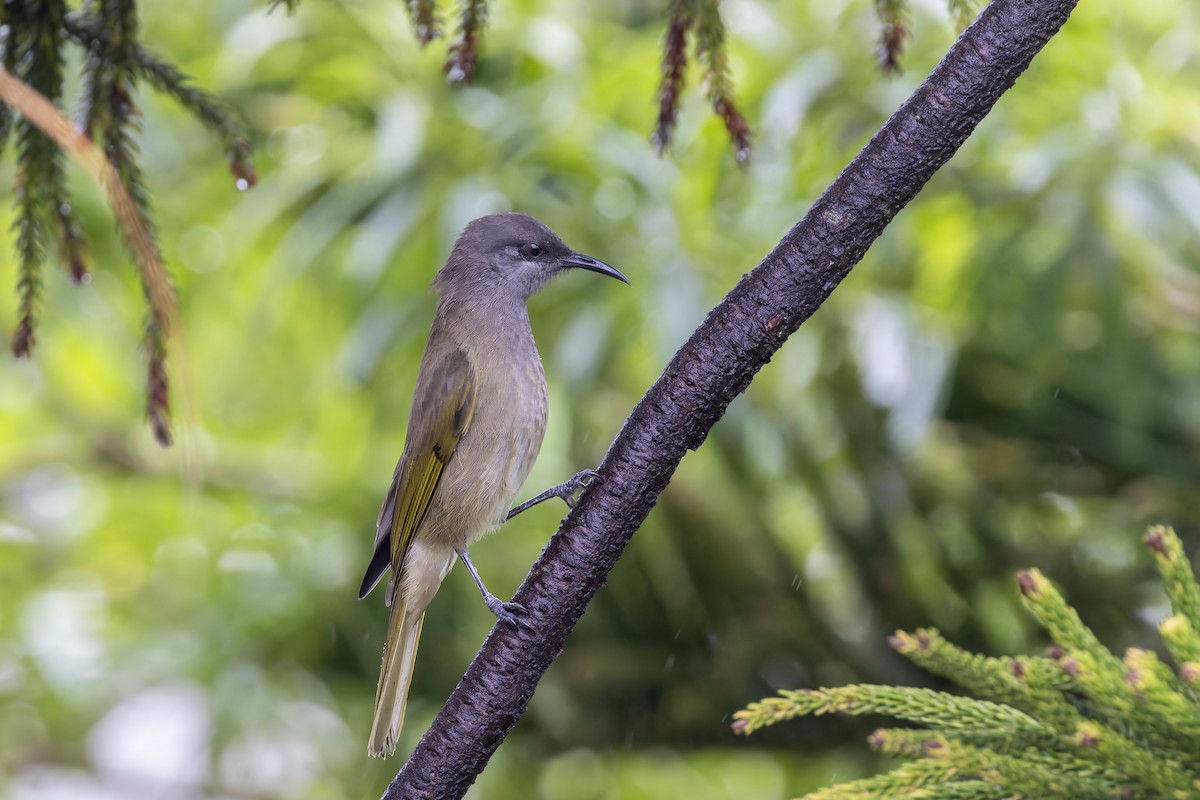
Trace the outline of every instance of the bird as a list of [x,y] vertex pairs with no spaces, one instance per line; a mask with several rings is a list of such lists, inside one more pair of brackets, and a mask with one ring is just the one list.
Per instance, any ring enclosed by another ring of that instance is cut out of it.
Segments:
[[368,748],[371,757],[393,755],[402,725],[424,613],[456,560],[461,561],[478,588],[489,610],[500,619],[515,624],[524,610],[519,604],[501,601],[488,590],[468,554],[469,545],[533,505],[557,496],[573,506],[575,496],[594,482],[597,473],[587,469],[510,510],[510,506],[532,468],[544,436],[548,410],[547,384],[525,303],[554,276],[579,268],[630,283],[618,269],[571,249],[543,223],[528,214],[506,213],[481,217],[467,224],[432,284],[439,301],[417,377],[404,446],[377,519],[374,552],[358,593],[364,599],[392,568],[384,600],[391,609]]

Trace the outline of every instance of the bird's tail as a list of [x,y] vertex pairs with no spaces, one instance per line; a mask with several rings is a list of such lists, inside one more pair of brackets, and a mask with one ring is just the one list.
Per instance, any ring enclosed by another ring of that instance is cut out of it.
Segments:
[[425,609],[418,611],[398,596],[392,605],[387,638],[377,690],[371,736],[368,748],[369,756],[386,757],[394,753],[403,720]]

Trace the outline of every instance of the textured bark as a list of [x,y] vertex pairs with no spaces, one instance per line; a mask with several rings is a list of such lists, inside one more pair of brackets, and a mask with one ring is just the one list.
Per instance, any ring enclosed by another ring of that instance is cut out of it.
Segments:
[[384,794],[384,798],[461,798],[524,711],[539,681],[688,450],[698,448],[727,407],[800,324],[813,314],[895,216],[953,154],[1067,19],[1075,4],[1072,0],[995,0],[963,35],[913,96],[901,107],[761,264],[741,280],[685,343],[629,417],[600,466],[600,476],[545,549],[514,598],[529,609],[527,628],[496,625],[435,721]]

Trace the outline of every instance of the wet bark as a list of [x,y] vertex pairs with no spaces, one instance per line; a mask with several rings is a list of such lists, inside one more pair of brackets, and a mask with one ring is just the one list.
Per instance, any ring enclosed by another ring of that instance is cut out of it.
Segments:
[[435,721],[384,794],[384,798],[461,798],[523,713],[542,675],[562,650],[566,638],[666,486],[685,453],[700,446],[725,409],[785,341],[823,303],[894,217],[948,160],[1067,19],[1076,3],[1071,0],[995,0],[960,38],[937,67],[761,263],[731,290],[678,352],[632,412],[599,467],[600,478],[563,523],[513,598],[529,610],[526,627],[496,625]]

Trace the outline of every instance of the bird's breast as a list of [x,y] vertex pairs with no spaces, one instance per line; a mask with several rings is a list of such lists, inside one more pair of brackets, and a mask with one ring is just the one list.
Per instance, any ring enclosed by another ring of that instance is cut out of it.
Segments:
[[489,450],[496,468],[496,494],[504,499],[499,505],[497,523],[503,520],[510,504],[531,470],[543,441],[548,413],[548,396],[545,376],[540,359],[534,349],[531,356],[510,359],[503,370],[501,379],[496,383],[493,395],[499,400],[484,413],[485,419],[476,418],[477,425],[472,425],[484,435],[479,447]]
[[473,418],[447,466],[437,493],[441,513],[435,517],[436,536],[458,549],[463,548],[503,523],[517,493],[530,473],[543,441],[548,413],[547,385],[541,362],[530,335],[527,346],[520,342],[478,351],[471,359],[476,382],[476,406]]

